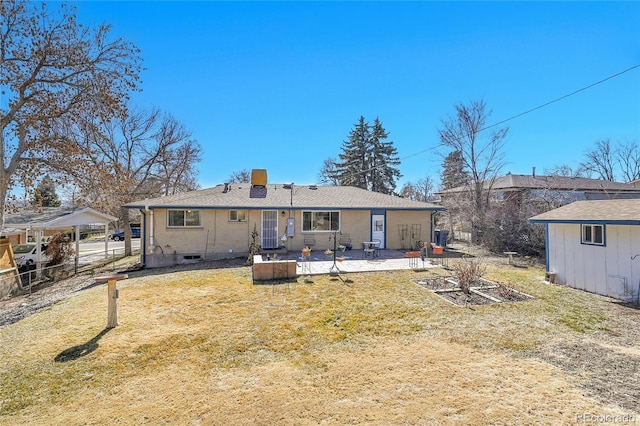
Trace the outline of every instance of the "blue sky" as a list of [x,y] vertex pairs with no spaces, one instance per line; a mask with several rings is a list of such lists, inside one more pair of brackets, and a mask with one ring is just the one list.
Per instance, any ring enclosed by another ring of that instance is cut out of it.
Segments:
[[[339,155],[342,143],[361,115],[372,122],[377,116],[388,131],[402,161],[400,185],[430,176],[438,183],[442,160],[437,151],[440,122],[453,114],[455,104],[483,98],[492,112],[489,123],[501,121],[636,65],[640,64],[640,2],[261,2],[75,1],[80,22],[91,24],[111,23],[113,35],[122,36],[141,48],[144,65],[142,92],[134,95],[132,105],[141,108],[159,107],[183,122],[203,148],[204,158],[198,166],[200,186],[207,187],[224,182],[233,171],[267,168],[269,182],[315,183],[324,159]],[[575,167],[599,138],[640,142],[640,67],[604,83],[507,123],[511,130],[505,146],[507,164],[503,172],[529,173],[565,163]]]

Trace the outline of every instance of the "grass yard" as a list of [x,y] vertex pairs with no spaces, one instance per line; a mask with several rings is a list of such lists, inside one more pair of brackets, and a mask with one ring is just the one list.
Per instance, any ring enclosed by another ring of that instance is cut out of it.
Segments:
[[543,269],[489,266],[487,276],[538,298],[532,301],[458,308],[409,280],[445,272],[400,271],[352,274],[343,277],[314,276],[311,282],[253,286],[249,267],[171,272],[150,270],[119,283],[119,327],[107,331],[107,285],[98,285],[0,330],[0,424],[89,424],[246,424],[267,425],[366,424],[380,425],[399,424],[563,424],[584,423],[585,416],[624,416],[617,419],[640,421],[640,348],[638,344],[639,310],[573,289],[542,283]]

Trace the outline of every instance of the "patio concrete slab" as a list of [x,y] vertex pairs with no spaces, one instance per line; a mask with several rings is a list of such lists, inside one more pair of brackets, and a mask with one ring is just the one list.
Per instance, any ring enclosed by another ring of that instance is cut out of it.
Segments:
[[313,254],[309,257],[309,261],[303,261],[301,256],[297,257],[297,266],[296,270],[298,275],[313,275],[335,273],[363,272],[416,269],[423,269],[439,267],[439,265],[432,263],[433,259],[417,260],[417,267],[415,261],[411,263],[410,259],[406,257],[404,252],[393,250],[380,250],[378,256],[374,259],[364,259],[364,253],[359,250],[352,250],[344,253],[344,259],[342,262],[336,261],[334,265],[333,258],[328,257],[321,253]]
[[342,262],[336,262],[335,267],[333,261],[318,261],[304,262],[298,261],[296,269],[298,275],[309,275],[328,274],[334,272],[340,273],[361,272],[381,271],[396,270],[423,269],[439,267],[439,265],[435,265],[427,260],[425,262],[419,261],[418,267],[411,266],[408,259],[376,259],[372,260],[345,260]]

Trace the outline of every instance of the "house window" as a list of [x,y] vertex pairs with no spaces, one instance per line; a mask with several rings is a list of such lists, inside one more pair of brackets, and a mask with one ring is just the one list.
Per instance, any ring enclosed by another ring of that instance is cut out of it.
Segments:
[[340,213],[337,211],[303,211],[302,230],[303,232],[332,231],[339,231],[340,227]]
[[230,210],[229,213],[229,221],[234,222],[246,222],[247,220],[246,215],[246,211],[244,210]]
[[201,225],[200,211],[196,210],[168,210],[168,227],[200,227]]
[[582,244],[599,245],[604,245],[604,225],[594,225],[582,224]]

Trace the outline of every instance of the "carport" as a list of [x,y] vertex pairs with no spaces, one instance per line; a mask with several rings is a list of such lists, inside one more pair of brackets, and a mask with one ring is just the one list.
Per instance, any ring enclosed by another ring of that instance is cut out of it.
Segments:
[[75,233],[75,264],[77,268],[79,258],[80,226],[104,226],[105,240],[105,259],[108,255],[108,229],[109,223],[117,221],[117,218],[90,208],[75,209],[71,208],[43,208],[38,211],[27,211],[5,215],[5,220],[0,235],[15,235],[17,230],[21,230],[26,242],[29,236],[34,237],[37,247],[37,275],[41,272],[42,255],[40,249],[45,230],[66,230],[73,229]]

